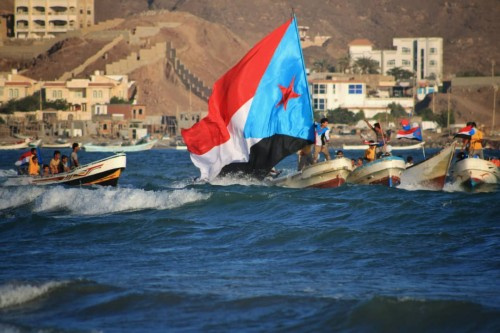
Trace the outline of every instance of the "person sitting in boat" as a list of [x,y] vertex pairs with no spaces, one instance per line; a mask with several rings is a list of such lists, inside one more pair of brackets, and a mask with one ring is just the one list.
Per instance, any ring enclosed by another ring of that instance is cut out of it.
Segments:
[[456,158],[457,158],[456,162],[458,162],[468,157],[467,156],[463,151],[461,151],[457,153]]
[[414,165],[414,161],[412,156],[408,156],[406,160],[406,162],[405,167],[408,168]]
[[330,155],[328,150],[329,134],[330,131],[328,125],[328,118],[322,118],[319,123],[321,124],[315,123],[316,129],[315,145],[314,156],[314,163],[318,163],[318,158],[320,153],[324,154],[326,160],[331,160]]
[[484,159],[484,156],[482,142],[484,134],[478,128],[477,130],[477,126],[475,122],[471,122],[471,124],[475,131],[473,135],[472,135],[470,139],[469,150],[469,156],[475,157],[476,155],[480,157],[478,158]]
[[337,151],[336,156],[336,158],[343,158],[344,156],[343,152],[344,151],[341,150]]
[[28,168],[28,174],[31,176],[39,176],[40,174],[40,167],[38,163],[38,157],[35,155],[33,155],[30,160]]
[[56,150],[54,153],[54,155],[53,159],[52,159],[49,164],[51,174],[55,174],[59,173],[59,166],[61,162],[61,155],[60,151]]
[[376,157],[376,153],[377,143],[376,143],[372,140],[371,139],[369,147],[365,150],[365,153],[364,158],[369,162],[370,162],[374,161]]
[[361,157],[360,156],[357,160],[356,166],[359,167],[363,166],[363,158]]
[[310,165],[314,163],[313,159],[311,155],[312,147],[311,145],[307,145],[298,152],[298,164],[297,169],[298,171],[302,171],[305,167]]
[[49,177],[51,175],[50,170],[50,169],[49,165],[45,164],[44,163],[42,170],[43,170],[42,175],[42,177]]
[[356,164],[356,160],[355,159],[351,159],[351,165],[353,170],[356,169],[357,165]]
[[69,164],[68,162],[68,158],[66,155],[62,155],[60,163],[58,167],[58,173],[67,172],[71,171],[70,170]]
[[37,152],[36,148],[31,148],[30,151],[23,153],[15,164],[18,168],[18,173],[19,175],[28,174],[28,169],[32,156],[36,156]]
[[75,168],[80,166],[77,153],[80,148],[78,143],[73,143],[72,148],[73,150],[71,154],[71,168]]

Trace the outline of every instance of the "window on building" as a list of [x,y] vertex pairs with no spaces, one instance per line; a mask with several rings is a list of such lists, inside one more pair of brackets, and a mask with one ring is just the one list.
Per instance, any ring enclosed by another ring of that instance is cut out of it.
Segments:
[[142,115],[143,114],[143,110],[141,109],[139,109],[139,115]]
[[14,89],[10,89],[8,90],[9,92],[8,96],[10,99],[15,97],[14,94]]
[[402,60],[402,65],[405,66],[411,66],[411,62],[408,60]]
[[103,124],[103,130],[107,130],[107,124]]
[[396,62],[394,59],[389,60],[387,62],[387,66],[395,66]]
[[326,84],[314,84],[313,87],[313,93],[316,94],[325,94],[326,92]]
[[350,84],[348,87],[348,94],[362,94],[362,85],[360,84]]
[[436,66],[436,61],[434,60],[430,60],[429,65],[432,66]]
[[82,98],[83,96],[83,95],[82,91],[75,91],[74,93],[74,97],[77,98]]
[[336,85],[334,84],[332,84],[332,93],[335,94],[336,92]]
[[402,47],[402,54],[410,54],[411,50],[410,48],[406,47]]
[[314,98],[313,101],[313,108],[316,110],[325,110],[325,99],[319,98]]
[[87,10],[87,15],[90,15],[91,14],[91,10]]
[[431,48],[430,49],[430,54],[436,54],[437,53],[437,49],[433,47]]
[[103,96],[103,92],[104,91],[100,90],[98,92],[98,98],[102,98]]

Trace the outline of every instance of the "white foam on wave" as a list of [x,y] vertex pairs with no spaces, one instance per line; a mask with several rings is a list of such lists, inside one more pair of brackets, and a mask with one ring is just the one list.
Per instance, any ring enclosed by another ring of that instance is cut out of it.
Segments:
[[443,190],[443,191],[448,192],[464,192],[464,190],[463,190],[458,182],[453,182],[455,183],[445,183]]
[[0,187],[0,210],[17,207],[33,202],[45,192],[44,188],[36,187],[22,187],[12,188]]
[[54,187],[49,189],[39,198],[35,202],[34,212],[66,210],[78,215],[97,215],[128,211],[147,209],[160,209],[158,210],[178,208],[186,204],[209,199],[210,194],[205,194],[193,189],[185,189],[169,191],[148,191],[140,189],[120,188],[102,188],[94,189],[72,188]]
[[63,281],[51,281],[41,284],[13,284],[11,283],[0,286],[0,309],[18,305],[31,301],[43,295],[48,293],[56,288],[64,285],[69,282]]
[[0,178],[6,177],[10,177],[15,176],[17,175],[17,171],[13,169],[0,169]]
[[267,184],[263,181],[259,180],[249,175],[237,174],[229,174],[224,176],[220,176],[211,181],[210,180],[210,184],[220,186],[230,186],[234,185],[253,186],[262,186]]

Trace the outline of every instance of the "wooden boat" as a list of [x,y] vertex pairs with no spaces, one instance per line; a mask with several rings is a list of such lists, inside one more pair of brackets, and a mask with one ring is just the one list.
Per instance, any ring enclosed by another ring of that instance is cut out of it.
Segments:
[[29,144],[31,140],[28,138],[27,138],[23,140],[25,141],[15,143],[15,144],[4,145],[0,145],[0,150],[8,150],[23,149],[28,148],[28,144]]
[[95,145],[90,143],[82,145],[86,152],[136,152],[141,151],[148,150],[152,149],[155,144],[156,144],[157,140],[153,140],[132,145]]
[[42,139],[40,139],[33,141],[29,142],[28,146],[32,148],[36,148],[40,146],[41,146],[42,142]]
[[9,184],[12,185],[55,185],[59,184],[70,185],[99,185],[116,186],[122,171],[126,168],[126,155],[121,153],[84,165],[65,173],[61,173],[44,177],[17,176],[15,179],[10,179]]
[[455,151],[456,143],[453,143],[446,147],[437,154],[427,159],[404,170],[401,176],[401,185],[415,185],[419,187],[423,187],[435,190],[442,190],[444,186],[447,174]]
[[360,184],[372,184],[370,185],[379,184],[394,187],[400,184],[402,172],[405,170],[405,162],[403,158],[392,156],[388,156],[365,164],[354,169],[347,178],[347,183]]
[[500,176],[499,168],[493,163],[489,161],[477,158],[466,158],[456,162],[453,167],[451,172],[452,182],[466,190],[477,190],[481,188],[495,188],[499,182]]
[[[393,146],[389,144],[387,145],[391,147],[391,151],[405,150],[409,150],[422,149],[425,143],[425,141],[423,141],[413,145],[401,146]],[[368,145],[369,144],[355,145],[349,145],[343,144],[342,149],[345,150],[363,150],[367,149]]]
[[348,176],[352,170],[352,163],[350,159],[344,158],[338,158],[307,166],[303,170],[293,174],[271,180],[271,183],[274,185],[292,188],[305,188],[309,187],[316,188],[331,188],[340,186],[344,184]]

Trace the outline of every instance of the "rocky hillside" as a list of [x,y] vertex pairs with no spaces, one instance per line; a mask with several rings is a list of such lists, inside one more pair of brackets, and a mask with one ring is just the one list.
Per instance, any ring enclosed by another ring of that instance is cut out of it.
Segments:
[[177,11],[187,11],[212,22],[221,23],[251,44],[255,42],[289,17],[293,6],[299,20],[299,24],[309,26],[311,35],[319,34],[333,36],[326,46],[306,53],[306,60],[310,63],[317,58],[329,57],[332,63],[347,52],[347,43],[353,39],[362,37],[370,39],[377,48],[390,48],[394,37],[424,36],[436,36],[444,38],[445,55],[445,73],[450,74],[468,71],[490,75],[492,57],[500,65],[500,45],[498,41],[498,31],[500,31],[500,2],[496,0],[422,0],[418,1],[400,0],[383,0],[379,1],[357,0],[318,0],[300,1],[278,0],[274,1],[264,0],[131,0],[100,0],[95,2],[97,19],[102,20],[118,16],[126,16],[141,10],[162,8]]

